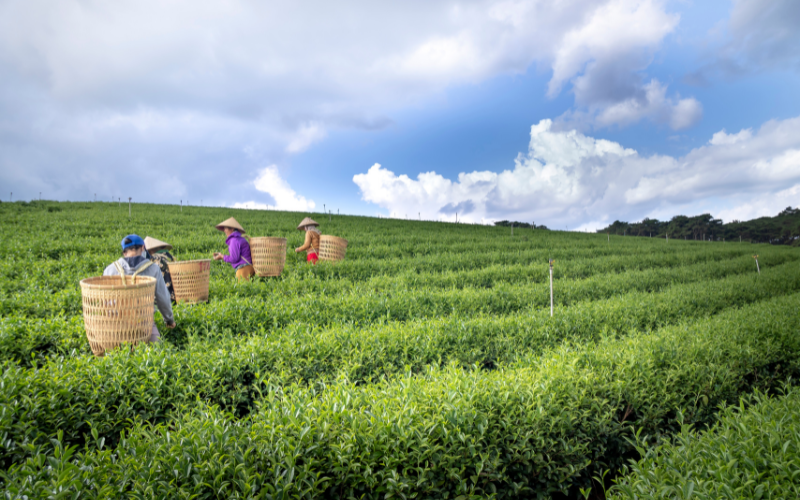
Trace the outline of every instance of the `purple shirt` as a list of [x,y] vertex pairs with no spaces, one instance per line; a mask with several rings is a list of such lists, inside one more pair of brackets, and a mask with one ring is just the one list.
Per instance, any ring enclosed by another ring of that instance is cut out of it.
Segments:
[[226,243],[228,246],[230,255],[226,256],[223,256],[223,260],[231,264],[233,268],[235,268],[252,263],[250,247],[248,241],[237,231],[236,231],[226,238]]

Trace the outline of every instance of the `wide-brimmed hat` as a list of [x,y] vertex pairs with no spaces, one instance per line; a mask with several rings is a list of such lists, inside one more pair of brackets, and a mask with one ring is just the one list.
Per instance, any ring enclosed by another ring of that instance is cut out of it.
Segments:
[[173,246],[167,243],[152,237],[146,235],[144,242],[145,249],[149,251],[163,248],[167,250],[172,250]]
[[318,225],[320,224],[308,217],[305,217],[298,226],[297,229],[302,231],[305,226],[320,226]]
[[244,228],[235,220],[236,219],[232,217],[220,223],[215,226],[218,230],[222,231],[224,227],[236,229],[242,233],[246,233],[245,232]]

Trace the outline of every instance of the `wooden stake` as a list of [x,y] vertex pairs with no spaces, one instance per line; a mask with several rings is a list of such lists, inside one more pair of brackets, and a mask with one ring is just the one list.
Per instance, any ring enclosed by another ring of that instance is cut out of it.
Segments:
[[511,225],[511,235],[513,238],[513,222]]
[[550,269],[550,291],[551,313],[551,318],[553,315],[554,311],[553,290],[553,267],[554,259],[550,259],[549,261]]
[[760,269],[758,261],[758,255],[754,255],[753,257],[755,260],[757,267],[758,274],[760,275]]
[[131,216],[131,202],[132,198],[130,196],[129,198],[129,219]]

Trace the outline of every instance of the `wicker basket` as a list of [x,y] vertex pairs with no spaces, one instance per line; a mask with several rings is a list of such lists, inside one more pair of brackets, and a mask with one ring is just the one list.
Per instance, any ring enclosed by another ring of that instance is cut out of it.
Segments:
[[106,352],[125,343],[134,344],[148,340],[151,336],[154,319],[154,308],[156,279],[148,276],[125,276],[125,286],[120,276],[101,276],[83,279],[80,283],[81,289],[84,321],[87,337],[93,353],[97,356],[103,356]]
[[320,252],[319,259],[326,261],[337,262],[344,259],[348,242],[347,240],[334,236],[326,235],[322,235],[320,239]]
[[209,296],[209,282],[211,263],[210,259],[168,262],[169,269],[175,294],[175,298],[176,302],[196,303],[207,301]]
[[282,272],[284,268],[286,259],[287,239],[276,237],[254,237],[249,240],[253,266],[256,273],[259,277],[279,276]]

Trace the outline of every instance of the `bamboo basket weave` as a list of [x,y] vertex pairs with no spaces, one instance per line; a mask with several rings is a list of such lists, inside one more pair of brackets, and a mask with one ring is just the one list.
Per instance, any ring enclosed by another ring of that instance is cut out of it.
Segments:
[[337,262],[343,260],[345,257],[348,241],[345,239],[329,235],[322,235],[320,238],[320,252],[319,259],[326,261]]
[[210,259],[168,262],[169,269],[175,294],[175,302],[181,302],[192,303],[207,302],[209,295],[209,283],[211,262]]
[[156,279],[148,276],[125,276],[125,286],[120,276],[101,276],[83,279],[80,283],[81,288],[84,323],[88,341],[95,356],[102,356],[107,352],[125,343],[134,344],[148,340],[151,336],[154,319],[154,308]]
[[286,258],[287,239],[276,237],[254,237],[249,240],[252,259],[252,264],[257,275],[261,277],[279,276],[284,269]]

